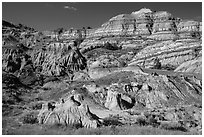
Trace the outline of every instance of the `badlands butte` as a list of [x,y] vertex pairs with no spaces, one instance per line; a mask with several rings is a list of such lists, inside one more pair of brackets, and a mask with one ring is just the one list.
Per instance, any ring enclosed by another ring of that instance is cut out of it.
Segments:
[[[152,11],[146,7],[130,14],[123,14],[113,17],[97,28],[89,28],[75,29],[73,28],[66,30],[62,28],[52,31],[46,31],[40,32],[34,29],[21,24],[16,25],[4,20],[2,22],[2,114],[2,121],[3,134],[41,134],[42,127],[58,125],[68,127],[71,125],[78,130],[81,128],[95,128],[103,130],[108,127],[115,128],[126,126],[134,127],[135,125],[144,127],[172,131],[176,131],[180,134],[202,134],[202,22],[191,20],[184,20],[174,16],[170,13],[166,11]],[[126,132],[119,132],[113,134],[126,134]],[[27,130],[22,133],[23,128]]]

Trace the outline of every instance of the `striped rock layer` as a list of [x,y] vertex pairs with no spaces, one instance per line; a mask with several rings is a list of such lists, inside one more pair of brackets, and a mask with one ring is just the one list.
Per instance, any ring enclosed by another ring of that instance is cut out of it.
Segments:
[[133,64],[137,64],[146,67],[152,67],[153,63],[153,60],[157,57],[160,61],[162,66],[171,65],[177,67],[181,64],[187,61],[195,59],[199,53],[196,52],[195,49],[200,51],[201,49],[201,41],[187,40],[183,40],[181,41],[164,41],[158,42],[154,44],[148,46],[144,48],[130,61],[129,65]]
[[174,17],[172,14],[166,11],[155,11],[153,12],[149,9],[144,8],[130,14],[121,14],[114,17],[113,17],[99,27],[98,28],[90,29],[71,29],[61,34],[61,39],[65,39],[86,38],[90,39],[103,37],[130,36],[143,36],[159,40],[177,39],[190,38],[194,37],[192,33],[195,32],[201,35],[202,29],[202,23],[198,21],[188,20],[183,20],[179,18]]

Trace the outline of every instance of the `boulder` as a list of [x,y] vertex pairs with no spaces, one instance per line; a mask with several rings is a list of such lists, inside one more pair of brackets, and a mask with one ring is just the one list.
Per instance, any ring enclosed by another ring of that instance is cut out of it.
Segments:
[[100,92],[102,88],[94,83],[92,83],[88,85],[83,85],[83,87],[85,87],[88,91],[92,93],[99,92]]
[[119,89],[118,85],[114,85],[114,84],[110,86],[108,92],[107,90],[107,95],[105,105],[105,107],[109,109],[110,110],[121,110],[128,109],[132,107],[133,107],[134,103],[134,101],[130,97],[119,92],[120,89]]
[[112,86],[112,88],[111,86],[107,92],[107,95],[105,104],[106,105],[104,106],[110,110],[121,110],[119,103],[119,94],[116,90],[115,92],[116,89],[114,89],[118,87],[116,86]]

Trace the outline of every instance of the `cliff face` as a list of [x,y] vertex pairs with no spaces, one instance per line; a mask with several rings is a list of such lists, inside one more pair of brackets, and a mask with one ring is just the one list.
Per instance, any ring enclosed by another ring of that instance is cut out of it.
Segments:
[[172,16],[173,15],[165,11],[159,11],[161,12],[157,12],[153,13],[153,19],[154,23],[153,21],[152,35],[149,37],[151,38],[159,40],[163,40],[174,39],[176,36],[177,32],[177,28],[176,24],[177,20]]
[[[162,67],[171,66],[175,68],[179,66],[182,63],[192,60],[196,57],[195,49],[200,51],[201,47],[201,43],[200,39],[202,34],[202,23],[197,21],[187,20],[183,20],[175,17],[170,13],[166,11],[159,11],[153,12],[149,9],[144,8],[138,11],[134,12],[130,14],[123,14],[113,17],[99,28],[93,29],[86,33],[86,38],[80,47],[85,48],[92,49],[87,47],[102,47],[104,42],[115,43],[119,47],[125,48],[130,47],[141,49],[143,49],[127,64],[132,65],[130,64],[144,65],[144,67],[152,67],[154,64],[154,59],[159,58]],[[131,37],[131,40],[127,39]]]
[[191,33],[196,31],[199,35],[200,34],[202,30],[202,25],[200,22],[196,21],[191,21],[187,20],[182,21],[181,19],[177,18],[176,18],[170,13],[166,11],[159,11],[153,12],[149,9],[144,8],[130,14],[121,14],[114,17],[113,17],[105,23],[101,25],[101,27],[93,29],[71,29],[62,34],[62,38],[68,39],[79,38],[88,38],[88,39],[101,37],[120,36],[150,36],[147,38],[150,38],[158,40],[181,39],[186,38],[192,38],[195,36]]
[[152,11],[148,9],[140,9],[142,10],[135,12],[130,13],[132,14],[123,14],[113,17],[108,21],[106,23],[102,24],[100,28],[94,30],[89,32],[87,38],[105,36],[126,36],[145,35],[150,35],[151,33],[152,20],[151,16]]
[[200,22],[194,21],[182,21],[178,24],[177,28],[178,26],[178,33],[180,38],[190,38],[194,37],[192,38],[200,37],[201,35],[202,30],[202,26]]

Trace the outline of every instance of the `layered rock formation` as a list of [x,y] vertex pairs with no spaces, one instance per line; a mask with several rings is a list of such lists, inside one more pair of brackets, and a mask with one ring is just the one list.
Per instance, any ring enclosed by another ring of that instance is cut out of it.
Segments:
[[88,30],[84,29],[74,29],[73,28],[69,29],[68,31],[66,31],[59,36],[60,39],[69,39],[67,40],[72,39],[84,39],[86,36],[86,31]]
[[[147,45],[152,43],[151,41],[147,41],[147,39],[157,42],[154,40],[161,40],[192,39],[196,39],[200,38],[201,34],[201,30],[202,24],[196,21],[187,21],[176,18],[171,14],[165,11],[161,11],[153,12],[149,9],[144,8],[138,11],[134,12],[130,14],[122,14],[114,17],[100,27],[95,29],[71,29],[62,33],[58,36],[58,34],[53,32],[53,33],[44,32],[43,34],[46,36],[50,36],[52,38],[56,37],[65,42],[57,42],[47,43],[43,45],[39,43],[38,44],[38,39],[32,37],[37,37],[35,33],[29,36],[29,40],[24,42],[26,46],[33,47],[34,51],[32,54],[32,58],[36,66],[42,66],[43,70],[46,75],[50,75],[54,74],[59,75],[62,73],[63,69],[62,67],[58,67],[60,63],[60,65],[67,68],[66,62],[67,58],[62,57],[61,52],[66,53],[70,48],[70,40],[77,39],[84,39],[79,48],[82,53],[95,49],[95,48],[106,47],[107,42],[111,48],[113,47],[116,49],[122,47],[127,48],[125,47],[143,48]],[[160,46],[154,45],[156,50],[150,46],[144,49],[137,55],[135,57],[132,62],[140,65],[145,61],[146,66],[151,65],[153,57],[158,55],[161,62],[164,66],[170,64],[176,67],[181,63],[193,59],[193,57],[189,54],[192,54],[190,47],[185,47],[185,52],[181,52],[181,48],[177,48],[177,42],[174,47],[178,50],[172,54],[171,49],[164,51],[159,51]],[[119,62],[114,60],[112,67],[113,66],[118,66]],[[125,39],[120,39],[123,37],[130,37],[135,38],[131,40]],[[46,47],[46,52],[40,50],[42,47]],[[27,33],[22,35],[23,37],[27,37]],[[52,68],[53,72],[51,72],[48,68]],[[162,55],[168,52],[168,55]],[[148,51],[146,56],[145,50]],[[41,48],[37,48],[40,44]],[[33,41],[30,43],[27,41]],[[173,57],[175,54],[177,57]],[[61,62],[58,64],[55,62]],[[49,57],[46,56],[49,54]],[[44,65],[41,64],[44,62]]]
[[155,58],[158,57],[160,61],[162,66],[166,66],[166,65],[170,64],[177,67],[182,63],[193,59],[196,57],[194,53],[195,53],[195,50],[193,49],[200,49],[201,47],[201,41],[193,41],[188,40],[190,41],[169,41],[157,42],[156,44],[150,45],[141,50],[133,59],[130,64],[136,64],[147,67],[152,67],[153,64],[152,64]]
[[153,13],[153,19],[154,21],[152,29],[152,36],[148,37],[151,38],[159,40],[163,40],[174,39],[177,37],[177,27],[176,25],[177,19],[176,19],[169,13],[165,11],[161,11]]
[[146,9],[144,8],[139,11],[135,12],[133,12],[130,14],[124,14],[118,15],[112,18],[107,22],[101,25],[101,27],[93,30],[89,30],[87,33],[87,38],[97,37],[101,37],[118,36],[125,36],[144,35],[149,35],[151,34],[151,30],[152,22],[151,15],[152,11],[150,9]]
[[62,39],[86,38],[89,39],[107,37],[113,37],[142,36],[144,37],[149,36],[149,38],[158,40],[162,40],[190,38],[195,38],[192,35],[193,32],[198,32],[198,34],[200,34],[202,26],[200,22],[195,21],[183,20],[175,17],[170,13],[166,11],[159,11],[153,12],[149,9],[145,8],[143,8],[138,11],[133,12],[130,14],[121,14],[111,18],[110,20],[105,23],[100,26],[102,27],[91,29],[71,29],[62,34],[61,40]]
[[194,59],[183,63],[174,70],[178,72],[182,72],[193,73],[202,74],[202,57],[201,57]]

